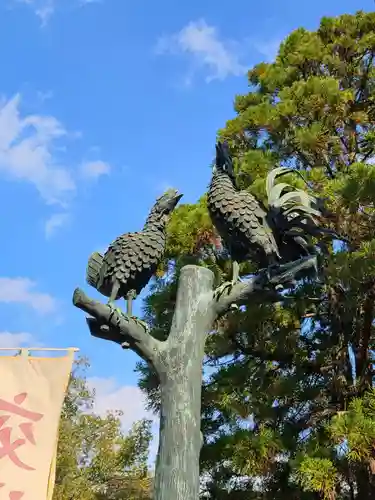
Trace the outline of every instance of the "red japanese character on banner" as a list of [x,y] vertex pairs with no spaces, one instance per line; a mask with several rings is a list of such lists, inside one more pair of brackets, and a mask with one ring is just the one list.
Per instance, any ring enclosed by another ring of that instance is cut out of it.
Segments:
[[[25,470],[35,470],[34,468],[22,462],[18,456],[16,450],[20,447],[26,444],[27,441],[34,445],[36,444],[33,429],[33,424],[43,418],[43,414],[31,411],[21,406],[27,397],[27,393],[20,393],[13,398],[13,403],[12,403],[0,398],[0,412],[5,412],[8,414],[0,416],[0,459],[7,457],[18,467]],[[8,426],[4,428],[4,424],[9,420],[12,415],[17,415],[30,421],[22,423],[18,426],[24,437],[12,441],[12,427]],[[20,492],[12,492],[15,494],[9,498],[12,500],[20,500],[24,494]]]
[[[11,491],[9,494],[9,500],[21,500],[24,495],[24,492],[18,491]],[[0,488],[4,487],[5,485],[5,483],[0,483]]]
[[21,500],[24,495],[24,492],[16,491],[11,491],[9,495],[9,500]]

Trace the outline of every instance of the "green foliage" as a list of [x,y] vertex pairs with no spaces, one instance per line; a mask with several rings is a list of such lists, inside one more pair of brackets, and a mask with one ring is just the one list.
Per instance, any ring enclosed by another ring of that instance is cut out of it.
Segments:
[[[315,202],[301,193],[299,189],[327,200],[320,223],[346,238],[350,242],[334,252],[331,247],[323,254],[320,281],[306,280],[287,292],[279,304],[253,303],[220,319],[207,340],[205,365],[208,373],[202,395],[202,429],[206,441],[201,453],[201,471],[210,476],[205,491],[208,499],[317,500],[369,500],[375,497],[375,481],[373,364],[375,305],[374,170],[375,148],[375,13],[360,12],[335,18],[323,18],[317,31],[297,29],[284,40],[274,62],[258,64],[248,72],[250,91],[235,98],[235,115],[217,135],[228,142],[240,188],[249,190],[267,204],[285,203],[298,197],[302,214],[314,217]],[[175,211],[169,231],[168,275],[158,280],[146,302],[145,313],[157,338],[166,338],[171,323],[179,270],[184,263],[193,262],[211,266],[208,249],[216,244],[216,236],[208,217],[204,195],[196,205],[182,205]],[[150,405],[156,409],[159,403],[158,382],[151,368],[142,365],[142,388],[148,393]],[[300,171],[310,187],[295,173],[276,180],[270,173],[276,166]],[[254,262],[241,268],[242,274],[255,269]],[[225,274],[227,268],[220,264],[216,270],[219,278]]]
[[331,434],[331,438],[341,446],[345,444],[348,450],[347,456],[350,462],[360,462],[365,461],[371,463],[374,457],[375,429],[375,389],[365,394],[363,398],[354,398],[351,402],[347,411],[337,414],[332,420],[329,426],[329,430]]
[[122,499],[133,500],[150,500],[151,481],[147,469],[148,452],[151,439],[150,426],[151,422],[146,420],[135,423],[127,437],[121,429],[120,412],[111,411],[104,417],[93,413],[93,406],[95,399],[94,393],[88,389],[84,373],[88,366],[86,359],[80,359],[75,365],[70,381],[61,416],[58,450],[54,500],[118,500]]
[[335,493],[335,486],[337,479],[337,472],[335,467],[331,460],[322,458],[306,457],[299,464],[296,474],[297,480],[301,485],[304,490],[318,492],[324,500],[331,500],[335,498],[334,491]]
[[237,442],[233,448],[233,442],[231,451],[233,452],[232,461],[234,469],[238,474],[246,476],[266,474],[270,468],[270,462],[274,461],[282,450],[281,442],[277,434],[271,429],[262,427],[255,437],[246,432],[240,432],[233,435],[237,438]]
[[361,207],[367,207],[371,212],[371,208],[373,208],[375,200],[375,168],[374,166],[361,163],[354,163],[348,173],[340,178],[334,185],[335,191],[340,194],[342,201],[351,212],[357,211]]
[[187,204],[183,204],[177,207],[175,211],[172,213],[171,220],[168,227],[168,240],[167,238],[168,247],[167,256],[173,257],[177,255],[192,255],[195,251],[200,239],[204,238],[205,233],[211,234],[213,230],[206,204],[206,198],[204,195],[196,205]]

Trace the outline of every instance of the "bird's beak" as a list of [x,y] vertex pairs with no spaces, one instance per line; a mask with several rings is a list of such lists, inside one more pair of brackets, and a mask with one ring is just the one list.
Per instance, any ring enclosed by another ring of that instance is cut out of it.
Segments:
[[180,199],[182,198],[183,194],[180,193],[176,190],[174,195],[173,196],[170,200],[169,204],[170,208],[174,209],[177,205]]
[[174,198],[176,202],[176,204],[178,203],[183,196],[183,194],[177,192],[175,197]]

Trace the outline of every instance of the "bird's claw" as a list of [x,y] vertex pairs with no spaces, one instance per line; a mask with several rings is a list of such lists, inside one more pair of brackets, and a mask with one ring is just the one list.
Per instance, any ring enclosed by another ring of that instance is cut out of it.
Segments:
[[[124,316],[123,310],[122,312],[121,309],[115,306],[113,303],[109,302],[107,304],[111,311],[109,319],[110,321],[116,312],[118,316],[118,318],[122,317],[121,318]],[[118,320],[117,318],[117,324],[119,321],[119,319]]]
[[[274,276],[280,268],[281,267],[277,265],[273,265],[269,267],[266,272],[267,278],[269,282],[272,282]],[[278,291],[280,291],[284,289],[284,285],[280,283],[277,283],[275,286],[275,290]]]
[[112,302],[108,302],[107,305],[111,310],[112,312],[116,312],[121,315],[124,313],[119,309],[121,308],[116,307]]
[[[215,289],[214,294],[214,299],[219,301],[220,297],[226,292],[228,296],[229,295],[234,286],[240,281],[238,280],[231,280],[233,281],[228,281],[223,283]],[[237,309],[238,307],[234,306],[233,308]]]
[[233,286],[232,282],[225,282],[215,289],[214,293],[214,297],[217,301],[223,295],[226,290],[228,290],[228,295],[233,287]]
[[[140,326],[144,328],[146,332],[150,329],[147,323],[141,320],[135,316],[130,316],[124,313],[120,308],[116,307],[111,303],[110,302],[106,305],[111,309],[111,314],[110,318],[112,317],[114,313],[117,313],[122,319],[127,320],[132,320]],[[124,349],[128,346],[124,345]],[[124,344],[128,344],[125,341]]]
[[134,316],[130,316],[131,319],[140,326],[143,327],[146,332],[150,331],[149,330],[149,325],[144,321]]
[[297,279],[294,277],[299,273],[298,266],[302,271],[302,264],[306,270],[307,265],[313,268],[315,274],[317,274],[317,261],[316,256],[308,256],[308,257],[294,261],[281,265],[273,265],[266,269],[265,270],[265,277],[269,284],[273,284],[275,290],[282,290],[287,287],[293,287],[297,285]]

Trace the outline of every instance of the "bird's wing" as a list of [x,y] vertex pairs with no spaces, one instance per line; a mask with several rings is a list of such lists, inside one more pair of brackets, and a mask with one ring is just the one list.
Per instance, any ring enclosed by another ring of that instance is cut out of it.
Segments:
[[130,277],[132,269],[136,270],[139,251],[138,239],[138,233],[125,233],[117,238],[112,242],[104,256],[104,263],[102,269],[102,278],[104,280],[110,276],[115,276],[119,281],[124,282]]
[[256,217],[261,221],[265,220],[267,216],[267,211],[263,204],[255,198],[252,194],[245,190],[243,190],[238,192],[238,196],[241,204],[247,206],[254,215]]
[[110,275],[115,275],[120,282],[124,282],[134,275],[138,272],[149,269],[158,262],[163,249],[158,239],[155,235],[144,232],[137,232],[135,233],[127,233],[117,238],[109,247],[104,257],[105,267],[103,278]]
[[251,242],[257,242],[267,246],[271,250],[278,254],[278,249],[272,230],[267,221],[267,211],[263,205],[251,194],[246,191],[242,191],[238,193],[238,200],[236,209],[240,215],[239,221],[241,230],[247,233]]

